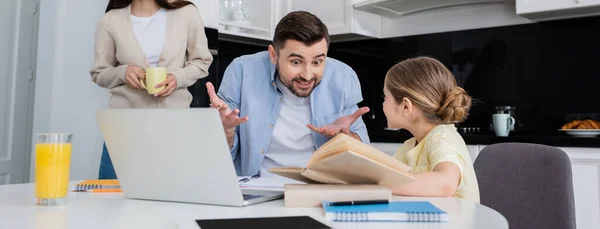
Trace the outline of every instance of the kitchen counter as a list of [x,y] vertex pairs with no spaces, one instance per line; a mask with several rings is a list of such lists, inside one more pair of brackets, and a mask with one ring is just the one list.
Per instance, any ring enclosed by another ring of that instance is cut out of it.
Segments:
[[[600,137],[573,137],[561,132],[544,134],[542,133],[525,133],[511,132],[508,137],[497,137],[494,133],[484,132],[479,133],[461,133],[461,134],[467,145],[487,145],[506,142],[512,142],[533,143],[561,147],[579,147],[600,148]],[[405,130],[394,131],[390,130],[383,130],[379,131],[369,131],[369,135],[371,142],[379,142],[402,143],[406,140],[412,137],[411,133]]]

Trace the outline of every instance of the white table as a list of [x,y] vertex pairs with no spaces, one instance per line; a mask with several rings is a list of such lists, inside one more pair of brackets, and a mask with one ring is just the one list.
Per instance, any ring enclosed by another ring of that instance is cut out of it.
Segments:
[[347,223],[331,222],[324,219],[322,208],[286,208],[282,199],[245,207],[227,207],[206,205],[125,199],[121,193],[69,193],[67,204],[59,207],[34,206],[34,184],[19,184],[17,185],[0,185],[0,228],[39,229],[60,229],[64,228],[91,229],[121,228],[134,229],[138,228],[143,229],[157,228],[166,229],[200,229],[194,220],[199,219],[287,216],[307,215],[333,228],[440,228],[462,228],[508,229],[508,224],[505,218],[497,212],[485,206],[454,198],[415,198],[395,196],[393,200],[427,200],[450,214],[450,223]]

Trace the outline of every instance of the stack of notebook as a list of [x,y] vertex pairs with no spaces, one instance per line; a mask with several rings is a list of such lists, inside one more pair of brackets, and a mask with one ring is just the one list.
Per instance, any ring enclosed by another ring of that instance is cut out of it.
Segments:
[[399,201],[395,202],[370,204],[354,204],[348,203],[332,206],[332,202],[323,202],[322,205],[325,212],[325,219],[332,221],[388,221],[411,222],[448,222],[449,218],[448,214],[427,201]]

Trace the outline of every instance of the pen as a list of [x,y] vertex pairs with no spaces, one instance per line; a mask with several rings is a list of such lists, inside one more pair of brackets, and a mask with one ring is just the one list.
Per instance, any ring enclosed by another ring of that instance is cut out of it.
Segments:
[[240,180],[239,181],[239,182],[244,183],[245,183],[251,180],[252,179],[256,179],[260,177],[260,175],[258,174],[253,176],[252,176],[248,178],[244,178]]
[[331,202],[326,202],[325,205],[328,206],[336,206],[355,205],[376,204],[385,204],[389,203],[389,200],[364,200],[360,201],[349,201]]

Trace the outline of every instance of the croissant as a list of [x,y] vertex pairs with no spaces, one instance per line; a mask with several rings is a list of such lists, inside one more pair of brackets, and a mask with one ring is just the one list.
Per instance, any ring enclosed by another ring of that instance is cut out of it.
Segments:
[[578,127],[583,121],[581,120],[574,120],[562,126],[562,129],[574,129]]
[[582,124],[584,124],[586,128],[584,129],[600,129],[600,126],[596,121],[588,119],[586,120],[584,120]]
[[570,122],[567,123],[560,128],[562,129],[600,129],[600,122],[595,121],[590,119],[585,119],[587,120],[574,120]]
[[582,122],[577,126],[575,126],[577,127],[573,129],[590,129],[590,125],[588,123]]

